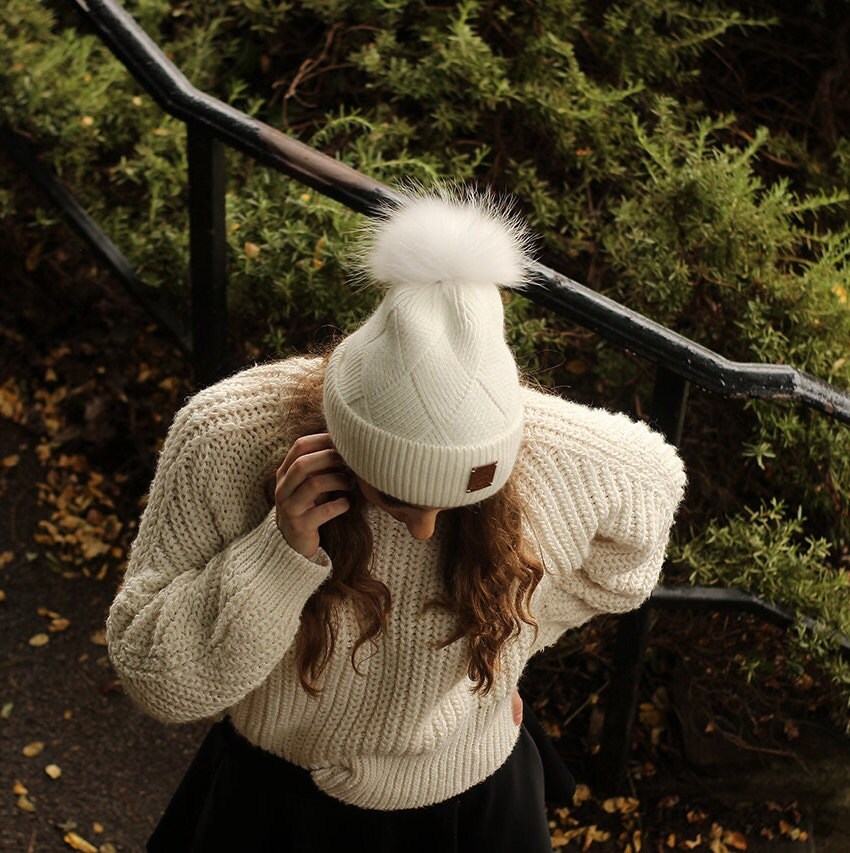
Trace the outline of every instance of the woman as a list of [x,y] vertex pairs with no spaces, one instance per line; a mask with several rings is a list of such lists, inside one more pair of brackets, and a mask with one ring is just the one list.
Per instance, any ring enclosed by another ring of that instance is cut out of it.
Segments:
[[500,288],[523,284],[529,264],[525,231],[490,199],[441,191],[409,193],[373,222],[363,255],[365,272],[387,290],[374,315],[323,358],[299,357],[247,369],[197,394],[178,413],[166,439],[122,586],[108,614],[109,655],[131,699],[162,722],[217,721],[150,840],[148,850],[550,851],[545,810],[543,765],[534,741],[515,717],[516,685],[530,656],[598,613],[634,609],[648,596],[657,580],[686,477],[676,451],[648,427],[625,416],[585,407],[522,385],[505,337]]

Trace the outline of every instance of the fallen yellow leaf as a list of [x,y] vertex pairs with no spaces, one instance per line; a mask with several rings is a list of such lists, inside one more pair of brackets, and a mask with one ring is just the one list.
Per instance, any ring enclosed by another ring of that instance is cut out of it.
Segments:
[[90,634],[90,640],[95,644],[101,646],[106,646],[107,644],[105,629],[100,629]]
[[28,641],[31,646],[38,647],[46,645],[49,641],[49,636],[44,633],[40,633],[32,636]]
[[255,259],[259,256],[261,249],[257,244],[250,242],[245,242],[244,246],[243,248],[246,256],[250,259]]
[[552,845],[557,848],[562,847],[574,840],[584,835],[587,830],[586,826],[564,831],[560,829],[556,829],[552,836]]
[[5,592],[1,589],[0,590],[0,602],[2,602],[6,600],[6,596]]
[[58,779],[62,774],[61,768],[54,764],[49,764],[44,768],[47,775],[52,779]]
[[96,538],[91,538],[81,543],[81,550],[83,555],[86,560],[91,560],[108,553],[111,546]]
[[13,454],[7,456],[3,458],[2,463],[3,467],[8,468],[14,467],[18,465],[21,457],[17,454]]
[[97,834],[100,834],[104,832],[104,826],[98,822],[93,822],[92,827],[93,831]]
[[780,829],[783,834],[795,841],[800,839],[801,830],[797,827],[790,824],[784,820],[780,820]]
[[14,553],[8,550],[0,553],[0,568],[4,567],[14,559]]
[[31,812],[35,811],[35,806],[25,795],[20,795],[17,801],[17,807],[24,811]]
[[43,242],[38,242],[27,254],[25,260],[25,269],[30,272],[34,271],[40,266],[40,261],[44,246]]
[[587,851],[593,842],[603,842],[610,839],[610,832],[599,830],[595,825],[591,825],[587,830],[583,847],[583,851]]
[[660,726],[663,722],[663,716],[659,709],[651,702],[645,702],[639,704],[639,718],[641,723],[651,726]]
[[13,793],[20,795],[24,795],[28,793],[28,789],[19,780],[15,780],[15,782],[12,789]]
[[57,632],[66,630],[70,624],[70,620],[63,617],[54,618],[48,628],[49,632]]
[[602,809],[611,814],[618,812],[622,814],[628,814],[634,812],[639,806],[639,800],[635,798],[621,796],[607,799],[602,804]]
[[687,813],[686,818],[689,823],[694,823],[699,822],[704,820],[709,816],[706,812],[700,809],[695,810],[689,810]]
[[38,741],[27,744],[22,750],[22,754],[27,757],[33,757],[41,753],[46,745],[43,742]]
[[591,799],[592,795],[588,786],[584,784],[578,784],[576,787],[573,800],[575,804],[579,804]]
[[98,853],[98,848],[74,832],[68,832],[63,839],[72,849],[79,851],[82,853]]
[[0,415],[15,422],[19,422],[23,419],[24,405],[13,380],[8,380],[0,389]]
[[44,616],[48,616],[52,618],[56,618],[60,614],[47,608],[42,606],[37,608],[38,614]]
[[723,836],[722,840],[727,845],[732,847],[737,850],[747,850],[748,845],[745,836],[741,833],[737,831],[727,831]]

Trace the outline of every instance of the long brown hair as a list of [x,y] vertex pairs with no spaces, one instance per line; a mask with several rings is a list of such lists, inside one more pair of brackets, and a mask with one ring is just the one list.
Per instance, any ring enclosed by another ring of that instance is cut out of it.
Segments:
[[[445,592],[425,606],[440,608],[456,616],[456,631],[436,647],[441,649],[466,636],[470,652],[468,675],[475,684],[474,690],[486,695],[493,686],[502,647],[521,633],[521,621],[539,629],[528,608],[534,591],[544,573],[543,564],[528,551],[522,533],[523,507],[513,475],[497,494],[474,505],[448,510],[440,553]],[[297,668],[303,689],[315,699],[321,691],[315,686],[335,648],[338,606],[344,600],[352,601],[361,633],[351,651],[352,666],[359,673],[354,654],[365,642],[373,642],[386,630],[391,601],[390,589],[371,574],[372,536],[364,515],[366,501],[356,487],[350,497],[350,510],[320,526],[320,543],[334,564],[331,577],[306,601],[295,643]],[[322,408],[322,387],[330,352],[326,352],[315,370],[307,371],[291,405],[287,433],[295,437],[327,431]],[[266,473],[266,495],[273,506],[275,468]]]

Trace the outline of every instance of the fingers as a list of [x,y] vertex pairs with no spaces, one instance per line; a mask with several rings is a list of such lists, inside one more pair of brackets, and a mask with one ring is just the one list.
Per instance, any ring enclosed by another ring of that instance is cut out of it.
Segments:
[[350,505],[350,501],[345,497],[341,497],[319,505],[308,511],[301,517],[301,521],[307,529],[316,529],[323,524],[332,519],[346,512]]
[[331,451],[335,452],[329,433],[319,433],[300,437],[293,444],[284,460],[278,470],[278,473],[286,473],[293,464],[299,457],[323,451]]
[[286,500],[310,478],[316,475],[327,471],[340,470],[345,465],[336,450],[324,450],[297,457],[286,469],[282,464],[277,473],[277,485],[275,493],[276,500]]
[[[317,474],[332,471],[338,471],[345,467],[342,458],[333,447],[327,433],[301,437],[295,442],[281,465],[277,468],[275,495],[276,502],[286,501],[310,478]],[[349,488],[351,484],[347,484],[333,488]]]
[[516,689],[512,696],[512,711],[514,724],[518,726],[522,723],[523,713],[523,706],[522,699]]
[[341,497],[322,503],[297,516],[293,516],[288,512],[287,505],[278,505],[276,513],[276,522],[279,530],[292,548],[310,559],[314,555],[320,544],[319,528],[325,523],[349,510],[350,503],[347,498]]
[[310,475],[285,499],[288,515],[295,517],[302,515],[315,506],[324,504],[327,500],[326,496],[328,492],[350,491],[352,487],[352,482],[350,478],[338,473],[327,473]]
[[339,492],[350,492],[354,483],[341,457],[334,448],[328,434],[322,433],[302,437],[295,442],[276,472],[275,501],[277,526],[293,548],[308,557],[314,554],[319,545],[318,527],[347,511],[351,502]]

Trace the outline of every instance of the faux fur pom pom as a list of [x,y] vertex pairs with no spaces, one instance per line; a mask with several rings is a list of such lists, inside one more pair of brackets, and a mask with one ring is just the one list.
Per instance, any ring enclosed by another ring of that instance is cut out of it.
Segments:
[[531,260],[529,232],[510,206],[495,199],[492,193],[443,185],[430,189],[415,188],[402,191],[397,201],[389,205],[382,214],[364,225],[365,239],[359,254],[361,272],[376,282],[394,285],[400,284],[427,285],[441,283],[466,284],[494,284],[507,288],[523,287],[527,282],[528,266]]

